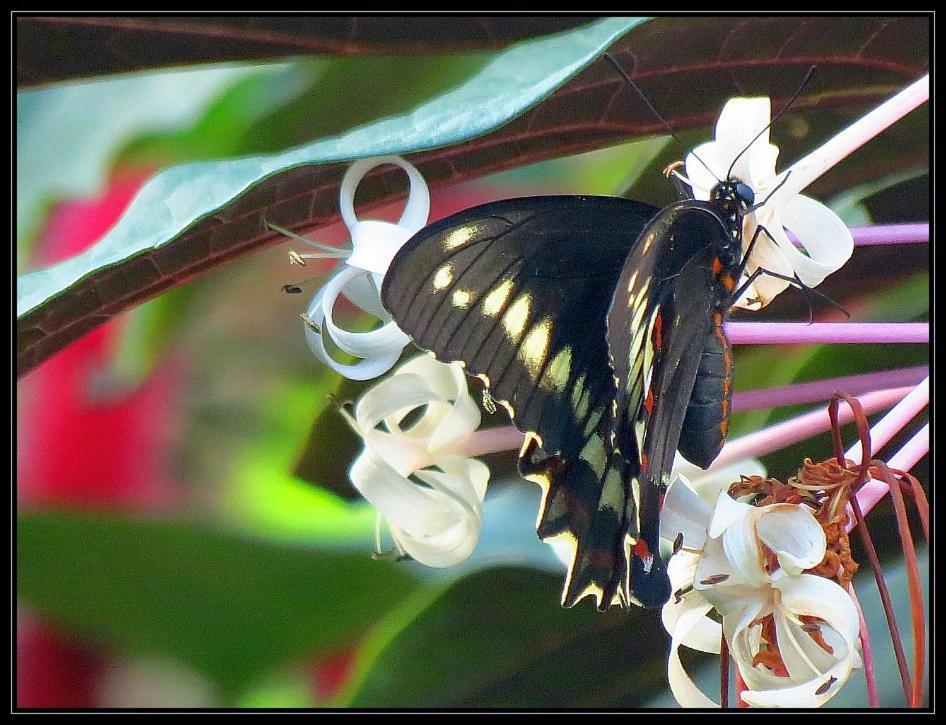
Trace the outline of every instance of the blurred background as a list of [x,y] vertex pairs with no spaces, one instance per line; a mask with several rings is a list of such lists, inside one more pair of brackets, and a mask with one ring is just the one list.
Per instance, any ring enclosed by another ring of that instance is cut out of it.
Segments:
[[[447,572],[371,558],[375,513],[348,484],[347,468],[360,446],[327,398],[355,399],[365,385],[343,380],[311,357],[299,317],[333,265],[289,266],[286,243],[217,269],[94,330],[25,376],[17,386],[17,479],[18,527],[17,704],[21,707],[606,707],[674,704],[665,686],[667,637],[655,612],[596,613],[587,601],[569,611],[559,607],[562,565],[534,535],[538,490],[515,477],[515,453],[488,457],[492,473],[478,549],[465,565]],[[492,56],[474,53],[409,57],[321,58],[274,64],[241,64],[136,74],[22,91],[17,94],[17,263],[20,272],[60,261],[90,246],[108,230],[146,179],[172,164],[282,150],[411,108],[470,76]],[[667,203],[675,194],[658,170],[684,151],[661,136],[525,167],[432,191],[432,220],[489,199],[544,193],[626,193],[653,204]],[[851,263],[822,288],[860,320],[927,320],[928,306],[927,246],[858,247]],[[737,391],[927,362],[927,348],[916,346],[874,348],[811,346],[780,353],[757,347],[737,350]],[[824,188],[819,196],[853,224],[925,221],[930,217],[926,161],[870,186]],[[784,165],[852,118],[849,110],[795,113],[772,129]],[[858,578],[864,608],[875,620],[876,658],[887,704],[899,704],[899,689],[869,577]],[[907,627],[906,592],[890,510],[881,504],[875,511],[877,541]],[[808,458],[829,456],[830,441],[824,436],[766,457],[770,474],[787,478]],[[789,291],[763,313],[763,319],[807,320],[808,300]],[[925,110],[896,128],[888,146],[923,143],[928,133]],[[732,437],[803,409],[785,408],[735,416]],[[863,681],[857,674],[832,706],[864,704]],[[714,658],[685,661],[707,684],[719,677]],[[318,229],[317,240],[346,242],[344,226]],[[687,145],[710,138],[710,128],[680,134]],[[366,323],[351,308],[339,312],[353,328]],[[398,204],[371,212],[371,217],[396,219]],[[506,425],[503,412],[484,416],[484,425]],[[832,311],[815,306],[816,317],[835,320]],[[301,294],[284,293],[287,283],[299,284]],[[926,461],[913,473],[928,481]]]

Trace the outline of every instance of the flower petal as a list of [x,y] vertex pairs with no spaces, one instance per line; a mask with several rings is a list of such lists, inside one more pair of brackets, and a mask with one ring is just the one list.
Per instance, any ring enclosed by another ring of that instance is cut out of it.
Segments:
[[709,537],[716,538],[721,536],[727,528],[744,518],[755,509],[747,504],[733,499],[724,491],[718,495],[708,531]]
[[660,518],[660,537],[671,541],[675,540],[678,534],[683,533],[683,545],[689,549],[703,549],[706,534],[712,515],[712,509],[692,488],[686,478],[680,475],[671,482],[665,496]]
[[763,508],[756,522],[756,529],[759,539],[777,555],[781,567],[789,574],[800,574],[803,570],[812,568],[818,565],[824,557],[826,548],[826,538],[822,527],[806,507],[794,504],[775,504]]
[[695,627],[701,626],[706,614],[711,609],[711,605],[698,597],[686,598],[682,610],[678,612],[671,635],[671,645],[668,660],[668,681],[674,697],[682,707],[693,708],[713,708],[719,706],[700,690],[686,672],[679,657],[679,647]]
[[[388,321],[379,329],[365,333],[349,332],[338,327],[331,316],[337,296],[344,294],[346,286],[356,277],[367,273],[352,267],[348,267],[332,278],[326,286],[314,297],[307,314],[311,321],[323,331],[319,332],[306,324],[304,329],[307,343],[314,354],[323,362],[339,373],[351,379],[364,380],[374,378],[388,371],[398,360],[403,349],[411,341],[392,321]],[[363,359],[358,363],[349,365],[337,362],[327,351],[322,337],[327,333],[336,345],[345,352]]]
[[795,195],[787,200],[781,210],[783,224],[797,239],[808,254],[804,254],[792,244],[783,247],[783,251],[802,282],[811,287],[817,286],[830,274],[837,270],[849,260],[853,252],[853,238],[851,232],[838,215],[822,203],[803,195]]
[[454,566],[467,558],[475,546],[483,522],[479,503],[488,478],[488,469],[482,462],[470,459],[445,464],[451,472],[427,471],[418,474],[432,488],[422,488],[399,474],[370,449],[366,448],[353,464],[350,473],[352,482],[370,503],[378,509],[388,522],[393,535],[404,550],[421,563],[433,567]]
[[[713,654],[719,654],[720,650],[722,631],[721,625],[706,615],[694,622],[689,623],[690,629],[679,636],[680,643],[688,648]],[[681,616],[685,614],[697,606],[693,600],[698,600],[702,603],[707,604],[698,591],[692,590],[680,597],[679,602],[672,598],[662,609],[661,615],[663,624],[667,632],[673,636],[677,628]]]

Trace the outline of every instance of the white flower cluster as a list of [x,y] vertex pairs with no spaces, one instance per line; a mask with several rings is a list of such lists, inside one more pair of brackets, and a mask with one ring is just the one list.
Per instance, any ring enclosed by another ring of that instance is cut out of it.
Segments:
[[[700,690],[685,671],[679,657],[680,645],[719,655],[723,634],[747,690],[741,696],[748,705],[764,707],[818,707],[831,699],[861,662],[858,650],[859,617],[850,594],[832,580],[803,572],[819,565],[826,553],[825,532],[808,508],[800,504],[778,503],[758,508],[730,497],[718,478],[705,480],[696,490],[682,476],[677,478],[667,491],[661,522],[661,537],[673,540],[682,534],[683,548],[673,556],[667,568],[674,590],[682,593],[663,607],[663,622],[672,639],[667,675],[675,698],[685,707],[713,707],[718,706]],[[773,671],[763,659],[766,652],[774,654],[779,666]],[[763,638],[763,621],[771,617],[766,637],[776,639],[774,643]],[[715,609],[722,623],[706,616]]]

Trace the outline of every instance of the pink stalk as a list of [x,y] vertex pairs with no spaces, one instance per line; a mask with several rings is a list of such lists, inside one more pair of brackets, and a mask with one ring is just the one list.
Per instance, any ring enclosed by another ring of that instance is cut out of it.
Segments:
[[929,323],[813,323],[727,322],[724,329],[731,344],[859,344],[882,343],[929,343]]
[[859,638],[861,643],[863,664],[868,694],[869,706],[875,708],[879,707],[879,700],[876,681],[874,663],[868,627],[858,598],[852,583],[849,583],[847,589],[857,611],[859,622]]
[[856,246],[863,246],[910,243],[929,243],[929,223],[913,223],[911,224],[897,224],[860,227],[854,227],[850,229]]
[[[879,450],[923,410],[929,403],[929,380],[928,376],[873,426],[870,433],[873,450]],[[891,468],[907,471],[929,451],[929,428],[928,423],[896,454],[887,462]],[[856,495],[861,508],[865,514],[871,510],[875,504],[888,493],[889,489],[885,482],[873,478],[864,483]],[[845,457],[857,464],[861,462],[860,445],[856,444],[845,453]],[[854,525],[852,520],[847,530]]]
[[[919,431],[889,460],[888,467],[903,471],[908,471],[929,452],[929,425],[928,423]],[[884,481],[872,478],[866,481],[856,495],[859,503],[865,515],[889,492],[889,485]],[[853,527],[854,523],[852,520],[847,527],[849,532]]]
[[860,395],[866,392],[918,384],[928,373],[928,365],[915,367],[847,376],[771,388],[735,393],[732,399],[732,411],[741,412],[828,400],[840,388],[853,395]]
[[[929,401],[929,377],[926,377],[906,396],[873,426],[870,433],[873,450],[878,451],[927,406]],[[853,461],[857,464],[861,463],[859,444],[855,444],[844,454],[848,459]]]
[[[773,425],[726,443],[713,466],[722,466],[747,457],[757,457],[771,452],[793,443],[809,438],[830,428],[830,419],[825,409],[821,407],[813,411]],[[890,407],[909,393],[914,388],[903,387],[894,389],[877,391],[858,396],[864,410],[868,414]],[[839,417],[842,424],[853,421],[853,416],[849,408],[841,408]]]
[[523,434],[512,426],[503,426],[495,428],[477,430],[471,435],[459,446],[457,451],[459,455],[471,457],[512,450],[517,450],[521,448],[524,438]]
[[859,119],[790,167],[787,181],[778,192],[784,199],[797,194],[844,158],[904,116],[929,99],[929,75],[927,74]]
[[[726,443],[713,466],[722,466],[747,457],[755,457],[766,454],[790,444],[809,438],[830,428],[830,420],[823,407],[810,412],[770,426]],[[512,450],[519,450],[525,436],[511,425],[475,431],[457,450],[458,454],[471,457]],[[879,390],[866,393],[859,398],[866,413],[871,414],[895,404],[916,389],[908,386],[884,390]],[[840,419],[842,423],[849,423],[853,418],[849,408],[841,408]]]

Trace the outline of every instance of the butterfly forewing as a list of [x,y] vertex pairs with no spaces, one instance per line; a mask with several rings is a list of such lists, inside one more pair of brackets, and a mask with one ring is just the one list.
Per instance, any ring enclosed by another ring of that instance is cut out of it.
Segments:
[[647,205],[612,197],[527,197],[477,206],[424,228],[404,245],[393,261],[382,287],[382,301],[399,325],[422,348],[430,351],[443,361],[461,361],[469,373],[481,377],[495,400],[508,406],[517,428],[537,434],[545,454],[577,455],[603,409],[610,407],[614,394],[613,376],[608,360],[604,321],[618,275],[637,234],[657,210]]

